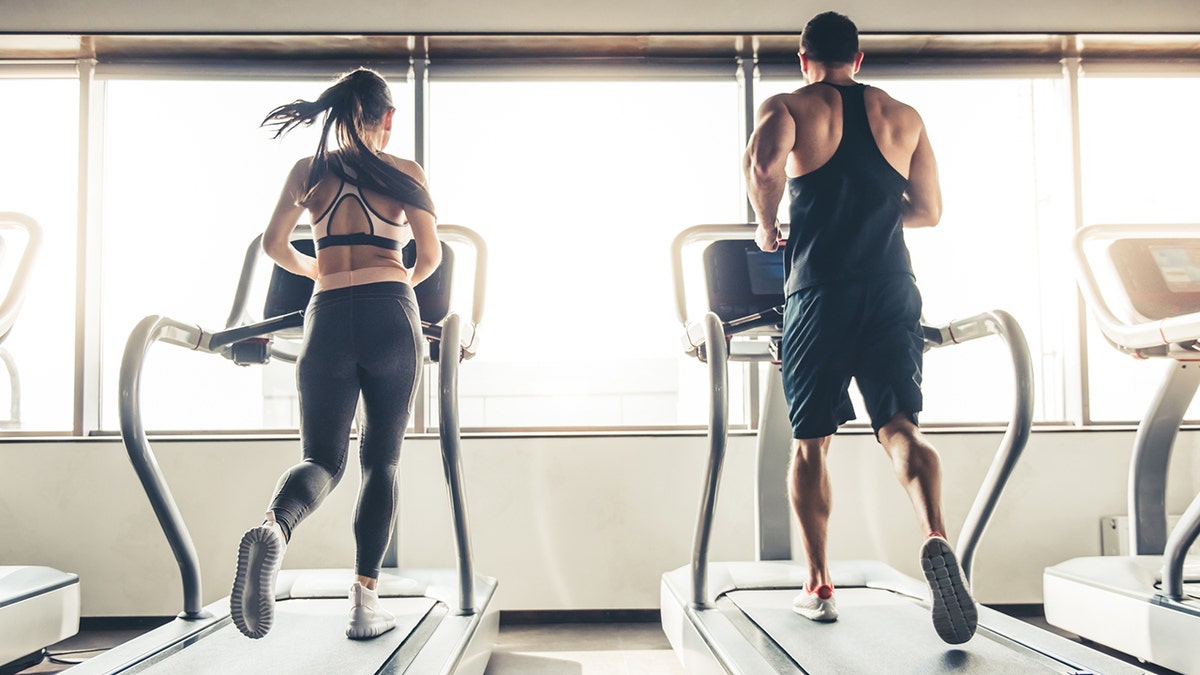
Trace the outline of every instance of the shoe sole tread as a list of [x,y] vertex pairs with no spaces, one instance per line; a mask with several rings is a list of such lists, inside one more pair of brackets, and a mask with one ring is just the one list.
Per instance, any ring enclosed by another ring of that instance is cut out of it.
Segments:
[[273,625],[275,600],[274,593],[274,576],[282,555],[282,547],[277,533],[265,526],[247,530],[239,545],[238,560],[233,589],[230,598],[231,618],[240,632],[253,639],[263,638]]
[[971,639],[977,628],[978,610],[963,578],[954,552],[944,540],[930,540],[922,547],[921,564],[924,575],[930,586],[933,624],[940,638],[948,644],[962,644]]

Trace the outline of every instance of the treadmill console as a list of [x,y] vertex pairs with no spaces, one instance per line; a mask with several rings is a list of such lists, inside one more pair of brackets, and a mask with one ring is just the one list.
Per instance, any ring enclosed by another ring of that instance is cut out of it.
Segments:
[[769,310],[784,304],[784,292],[785,272],[783,249],[770,253],[761,251],[752,240],[720,240],[712,243],[703,253],[709,308],[726,322]]
[[1200,311],[1200,239],[1145,238],[1116,240],[1108,250],[1122,284],[1134,309],[1148,319],[1159,320]]

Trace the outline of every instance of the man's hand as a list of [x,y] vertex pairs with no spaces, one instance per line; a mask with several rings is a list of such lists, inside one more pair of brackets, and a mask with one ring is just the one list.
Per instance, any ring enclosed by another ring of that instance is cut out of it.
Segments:
[[773,221],[769,224],[762,222],[758,224],[755,234],[755,242],[763,252],[773,252],[778,250],[781,241],[780,232],[777,226],[777,221]]

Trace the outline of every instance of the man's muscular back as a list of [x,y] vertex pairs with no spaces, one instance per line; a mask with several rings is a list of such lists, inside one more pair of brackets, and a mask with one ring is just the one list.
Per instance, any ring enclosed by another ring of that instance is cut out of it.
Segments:
[[[787,176],[794,177],[810,173],[824,165],[833,155],[841,141],[843,116],[841,95],[832,87],[813,84],[802,88],[793,93],[777,95],[778,105],[783,105],[794,120],[796,132],[795,142],[787,162]],[[913,108],[895,99],[879,88],[867,86],[864,93],[864,100],[873,137],[883,156],[895,170],[907,179],[912,160],[924,128],[921,118]]]

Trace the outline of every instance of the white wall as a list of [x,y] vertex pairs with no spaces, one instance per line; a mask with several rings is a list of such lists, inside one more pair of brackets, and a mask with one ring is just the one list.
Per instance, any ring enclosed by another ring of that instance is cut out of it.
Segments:
[[[465,439],[463,450],[478,571],[500,578],[499,604],[502,609],[657,608],[659,575],[687,563],[707,448],[704,437],[642,437]],[[47,442],[6,441],[0,445],[0,564],[46,564],[81,575],[85,616],[168,615],[181,610],[181,590],[176,565],[118,439]],[[1070,557],[1100,554],[1099,517],[1124,512],[1125,477],[1132,432],[1037,432],[979,550],[975,572],[980,600],[991,603],[1039,603],[1042,567]],[[279,440],[172,441],[156,442],[156,451],[196,542],[202,565],[205,603],[228,594],[240,532],[258,522],[279,473],[297,458],[298,443]],[[868,434],[838,436],[832,454],[835,499],[830,546],[833,559],[879,558],[913,575],[920,536],[911,510],[878,446]],[[452,566],[448,513],[436,440],[416,437],[407,441],[402,462],[402,566]],[[345,482],[298,531],[288,552],[284,567],[350,567],[354,558],[350,524],[358,474],[350,469]],[[752,560],[753,438],[732,438],[712,551],[714,560]],[[933,434],[944,460],[946,513],[952,538],[957,534],[999,434]],[[1179,439],[1167,501],[1172,513],[1180,513],[1200,486],[1200,433],[1186,432]]]
[[889,4],[866,0],[842,0],[838,2],[796,2],[792,0],[663,0],[651,3],[640,0],[608,0],[604,2],[565,2],[561,0],[407,0],[396,2],[353,0],[331,3],[320,0],[208,0],[204,3],[181,0],[4,0],[0,17],[0,32],[95,33],[147,32],[182,33],[511,33],[534,32],[573,33],[799,32],[809,17],[828,8],[849,14],[866,32],[1200,32],[1200,14],[1194,0],[1144,0],[1134,3],[1117,0],[1010,0],[1006,3],[980,0],[924,0]]

